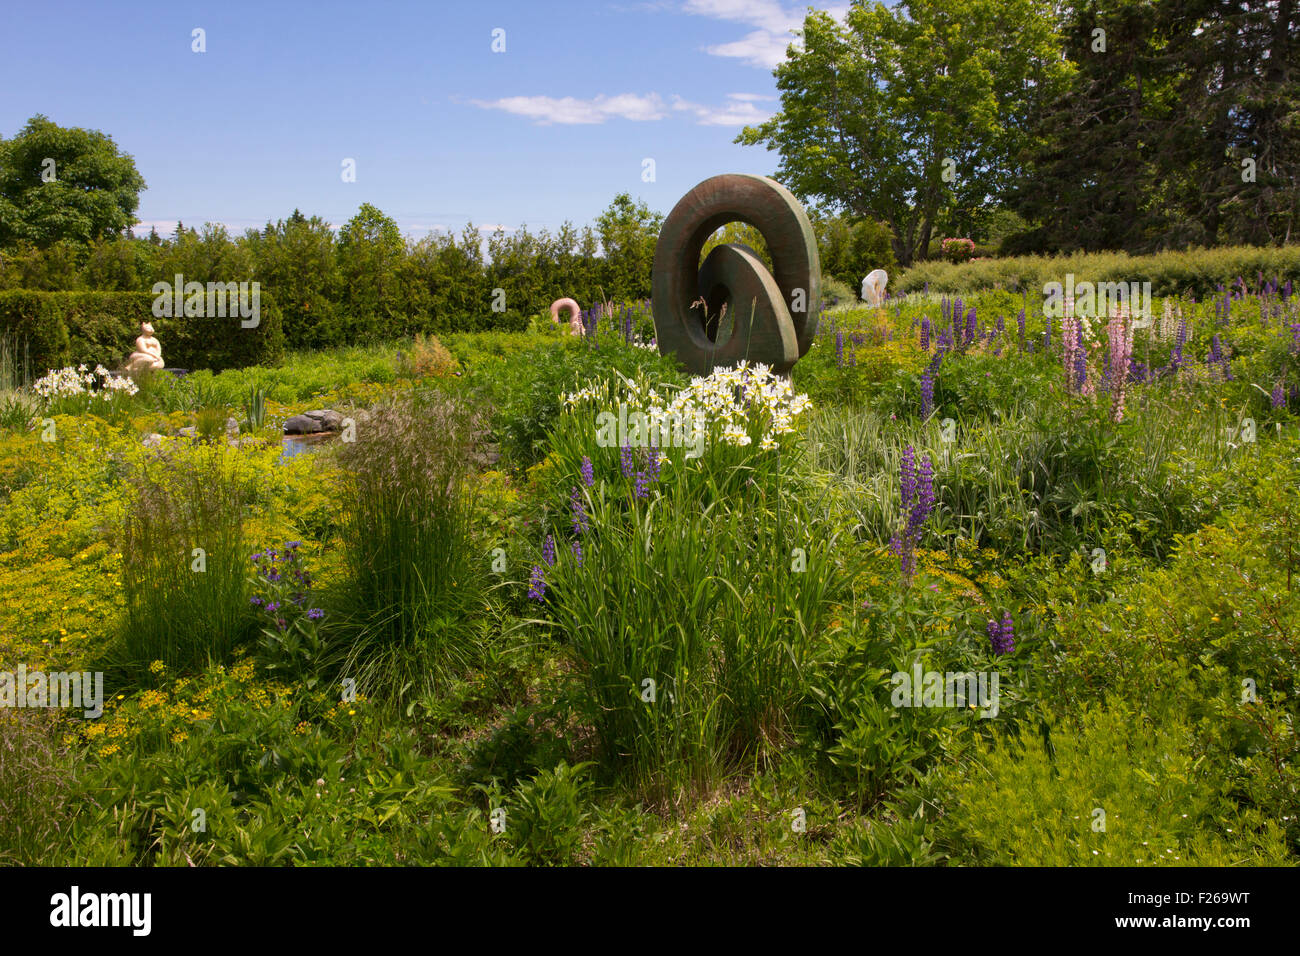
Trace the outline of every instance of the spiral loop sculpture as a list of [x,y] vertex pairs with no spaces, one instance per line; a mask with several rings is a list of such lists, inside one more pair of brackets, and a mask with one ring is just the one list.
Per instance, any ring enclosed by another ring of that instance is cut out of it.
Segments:
[[559,313],[564,310],[568,310],[570,314],[570,330],[572,335],[581,335],[583,331],[580,307],[576,301],[570,298],[561,298],[554,301],[550,307],[551,318],[552,322],[558,324],[559,320]]
[[[765,363],[783,375],[807,352],[815,336],[820,299],[820,266],[815,235],[802,205],[785,187],[766,177],[725,173],[698,184],[677,203],[663,224],[657,243],[653,269],[653,312],[657,341],[662,354],[674,354],[693,374],[708,375],[715,366],[733,366],[742,360]],[[750,223],[764,236],[773,266],[771,274],[753,249],[735,243],[716,246],[700,265],[700,254],[711,233],[734,220]]]

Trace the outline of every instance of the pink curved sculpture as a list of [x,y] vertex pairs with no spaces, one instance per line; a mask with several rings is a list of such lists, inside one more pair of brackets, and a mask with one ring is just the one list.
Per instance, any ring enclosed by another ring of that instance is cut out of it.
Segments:
[[553,302],[550,307],[552,321],[558,323],[560,311],[567,308],[570,312],[570,328],[571,334],[582,335],[584,331],[582,321],[580,308],[576,301],[570,298],[561,298]]

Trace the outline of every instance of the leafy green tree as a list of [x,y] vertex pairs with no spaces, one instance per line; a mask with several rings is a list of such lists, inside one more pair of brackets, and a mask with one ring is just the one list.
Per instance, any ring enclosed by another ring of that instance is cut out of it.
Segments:
[[604,260],[602,282],[606,297],[613,301],[645,298],[650,295],[655,247],[664,217],[648,208],[644,201],[634,202],[628,193],[620,193],[597,218],[596,225]]
[[827,216],[814,209],[810,215],[818,241],[819,257],[823,274],[834,278],[857,290],[865,276],[871,271],[878,268],[889,270],[895,266],[892,234],[887,226],[870,219],[855,222],[847,216]]
[[102,132],[78,128],[63,128],[39,114],[31,118],[15,138],[0,141],[0,248],[10,248],[23,241],[44,249],[61,240],[83,243],[123,234],[134,222],[140,193],[146,186],[130,155],[120,152],[112,138]]
[[287,344],[292,348],[323,347],[342,343],[337,302],[340,292],[340,281],[334,235],[329,223],[318,216],[306,217],[296,208],[289,218],[266,226],[259,235],[249,237],[245,240],[252,252],[257,278],[269,290],[273,291],[280,309]]
[[1159,142],[1158,180],[1175,205],[1203,229],[1202,242],[1284,243],[1300,237],[1300,4],[1293,0],[1165,0],[1158,4],[1161,31],[1169,40],[1162,57],[1175,77],[1170,99],[1178,107],[1178,121],[1166,124]]
[[399,325],[404,324],[398,270],[405,251],[405,243],[395,221],[367,202],[340,230],[337,243],[337,259],[342,288],[341,303],[349,323],[349,334],[359,337],[376,327],[376,323],[387,324],[397,320]]
[[735,141],[777,151],[782,159],[776,176],[805,201],[816,201],[860,219],[873,218],[891,227],[895,257],[904,267],[926,251],[941,215],[957,230],[967,229],[1014,179],[1016,155],[1026,146],[1028,118],[1063,85],[1071,69],[1061,56],[1052,5],[1046,0],[904,0],[893,8],[858,0],[840,24],[825,12],[810,12],[803,25],[803,41],[775,71],[782,109],[759,127],[746,127]]

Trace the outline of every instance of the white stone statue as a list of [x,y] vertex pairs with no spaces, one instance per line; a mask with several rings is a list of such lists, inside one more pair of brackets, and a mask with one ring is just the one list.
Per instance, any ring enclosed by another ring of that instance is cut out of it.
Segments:
[[154,330],[151,324],[144,321],[141,325],[141,334],[135,341],[135,350],[127,358],[125,369],[129,374],[134,375],[148,369],[162,369],[164,365],[160,344],[153,334]]
[[887,273],[882,269],[877,269],[868,274],[863,280],[860,298],[873,307],[878,307],[883,304],[885,289],[887,282]]

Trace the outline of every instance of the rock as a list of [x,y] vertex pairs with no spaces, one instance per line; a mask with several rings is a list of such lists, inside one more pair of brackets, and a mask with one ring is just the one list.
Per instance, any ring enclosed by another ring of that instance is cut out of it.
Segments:
[[142,443],[145,447],[157,449],[161,447],[162,440],[163,436],[159,433],[151,432],[142,437]]
[[195,438],[197,434],[197,430],[195,426],[187,426],[179,429],[178,434],[182,437],[191,438]]
[[237,435],[241,429],[238,420],[233,417],[228,417],[225,422],[225,431],[228,436]]
[[285,434],[309,434],[338,431],[342,430],[344,417],[339,413],[331,409],[323,409],[310,411],[293,416],[286,421],[283,429]]

